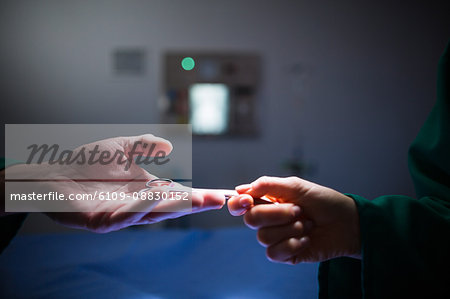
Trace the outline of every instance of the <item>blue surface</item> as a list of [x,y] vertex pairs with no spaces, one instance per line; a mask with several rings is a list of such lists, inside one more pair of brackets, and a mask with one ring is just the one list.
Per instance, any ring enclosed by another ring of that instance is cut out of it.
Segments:
[[234,229],[200,230],[124,231],[101,235],[95,234],[66,234],[17,236],[0,257],[0,298],[21,297],[70,298],[198,298],[317,298],[317,264],[302,264],[294,266],[275,264],[265,260],[265,250],[257,242],[253,231],[243,228]]

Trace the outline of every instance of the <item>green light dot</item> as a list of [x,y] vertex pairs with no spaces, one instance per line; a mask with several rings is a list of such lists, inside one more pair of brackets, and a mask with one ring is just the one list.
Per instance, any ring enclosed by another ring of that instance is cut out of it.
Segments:
[[182,60],[181,64],[183,69],[188,71],[193,69],[195,65],[195,62],[193,58],[189,57],[186,57]]

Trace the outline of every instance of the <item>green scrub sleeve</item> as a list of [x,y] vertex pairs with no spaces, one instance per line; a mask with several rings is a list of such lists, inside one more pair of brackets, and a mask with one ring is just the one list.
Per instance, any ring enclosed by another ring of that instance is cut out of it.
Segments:
[[323,262],[319,265],[319,298],[418,298],[422,296],[426,298],[447,298],[450,294],[450,159],[450,84],[449,43],[439,63],[437,88],[437,101],[428,118],[409,150],[409,169],[419,198],[415,199],[404,196],[382,196],[371,201],[356,195],[346,194],[354,199],[359,213],[362,251],[360,260],[349,258],[338,258]]

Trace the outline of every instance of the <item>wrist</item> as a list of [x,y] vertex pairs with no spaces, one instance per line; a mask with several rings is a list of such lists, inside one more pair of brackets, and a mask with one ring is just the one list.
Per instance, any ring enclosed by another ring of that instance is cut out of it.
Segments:
[[343,195],[347,198],[348,212],[349,210],[348,217],[348,252],[347,256],[354,258],[361,259],[361,243],[360,230],[359,215],[356,203],[353,198],[346,195]]

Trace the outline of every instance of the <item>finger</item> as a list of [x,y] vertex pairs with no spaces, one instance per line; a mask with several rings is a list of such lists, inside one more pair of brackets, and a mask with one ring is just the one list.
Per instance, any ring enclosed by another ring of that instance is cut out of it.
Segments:
[[222,208],[226,201],[224,196],[220,193],[210,191],[207,191],[199,193],[193,192],[193,197],[195,195],[202,200],[200,205],[194,205],[193,203],[193,208],[194,206],[196,212],[199,212],[214,209],[218,209]]
[[[170,211],[167,206],[160,208],[161,203],[155,207],[152,211],[143,217],[139,222],[139,224],[146,224],[158,222],[163,220],[176,218],[190,214],[197,213],[209,210],[221,208],[225,203],[225,199],[222,194],[219,194],[215,192],[204,192],[203,194],[193,193],[192,196],[192,201],[193,203],[191,209],[184,209],[184,210],[179,207]],[[170,207],[174,208],[175,206]]]
[[244,184],[242,185],[236,186],[235,189],[237,192],[241,194],[246,192],[252,188],[252,185],[250,184]]
[[[199,192],[192,192],[191,188],[177,184],[176,186],[168,188],[169,187],[164,187],[162,192],[166,192],[168,200],[163,200],[154,208],[154,212],[180,212],[187,214],[216,209],[220,209],[225,203],[225,198],[223,194],[211,191]],[[180,195],[180,200],[170,200],[172,198],[174,198],[173,194]]]
[[283,200],[284,199],[297,198],[302,186],[306,185],[308,182],[296,177],[289,177],[285,178],[264,176],[259,178],[250,184],[251,188],[248,188],[248,185],[241,185],[237,190],[238,192],[242,191],[253,196],[254,198],[258,197],[267,196],[272,197]]
[[307,234],[310,229],[312,222],[299,220],[287,225],[266,227],[259,229],[257,235],[258,242],[263,246],[267,247],[275,244],[287,239],[292,238],[300,238]]
[[275,262],[292,263],[292,258],[298,255],[308,246],[310,241],[308,236],[300,238],[290,238],[274,245],[268,247],[266,251],[266,255],[269,260]]
[[246,194],[241,194],[243,195],[234,196],[229,199],[227,204],[230,214],[234,216],[239,216],[244,214],[253,204],[253,199],[250,195]]
[[[130,196],[124,201],[120,202],[120,206],[115,202],[111,202],[111,204],[117,207],[109,214],[108,221],[109,225],[125,224],[130,225],[137,224],[150,212],[154,210],[163,203],[178,203],[179,206],[173,207],[163,207],[158,209],[165,211],[173,211],[173,210],[181,212],[183,207],[180,206],[180,201],[163,200],[162,194],[167,194],[167,188],[163,186],[159,186],[147,192],[144,192],[139,195],[144,197],[135,198]],[[156,194],[158,194],[158,200],[156,200]],[[188,203],[190,210],[192,206]],[[187,206],[186,202],[184,202],[184,206]]]
[[246,214],[244,218],[246,225],[253,229],[257,229],[262,227],[271,226],[283,225],[291,223],[295,221],[301,215],[301,210],[299,206],[288,203],[276,205],[271,204],[263,205],[258,205],[251,208]]
[[123,147],[125,152],[128,157],[141,156],[148,157],[159,156],[164,155],[165,156],[169,155],[173,148],[172,144],[167,140],[160,137],[157,137],[151,134],[144,134],[144,135],[124,137],[120,137],[120,142]]

